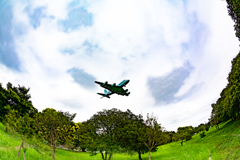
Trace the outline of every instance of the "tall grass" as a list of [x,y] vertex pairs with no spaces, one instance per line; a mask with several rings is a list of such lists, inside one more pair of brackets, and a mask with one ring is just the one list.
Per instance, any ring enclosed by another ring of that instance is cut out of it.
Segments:
[[[226,160],[224,159],[233,160],[240,160],[240,121],[233,122],[227,122],[220,125],[220,129],[217,131],[215,127],[211,127],[204,138],[200,138],[199,134],[194,135],[190,141],[184,141],[183,146],[181,146],[180,142],[175,142],[168,144],[160,146],[157,152],[152,153],[152,160],[208,160],[210,156],[214,160]],[[0,123],[0,160],[24,160],[22,153],[18,159],[17,157],[18,150],[21,143],[20,139],[17,139],[10,135],[5,132],[5,126]],[[101,155],[92,156],[88,153],[84,152],[69,151],[61,149],[56,149],[56,156],[55,154],[57,160],[96,160],[101,159]],[[42,159],[51,160],[51,156],[45,157],[44,158],[36,151],[32,148],[28,148],[26,154],[27,160],[40,160]],[[138,154],[132,156],[124,154],[114,154],[112,160],[138,160]],[[143,160],[148,160],[148,153],[142,155]]]

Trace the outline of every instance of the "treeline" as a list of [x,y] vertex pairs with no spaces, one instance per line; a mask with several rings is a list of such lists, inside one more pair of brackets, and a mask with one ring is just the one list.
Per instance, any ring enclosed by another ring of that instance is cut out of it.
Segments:
[[[229,120],[236,120],[240,118],[240,51],[237,56],[232,60],[232,67],[227,79],[228,80],[228,84],[227,85],[222,91],[217,101],[210,106],[212,106],[212,110],[211,115],[209,121],[210,124],[216,126],[216,128],[219,128],[218,125],[223,122],[225,122]],[[227,0],[227,4],[228,12],[232,19],[235,23],[234,27],[236,36],[240,41],[240,1],[236,0]]]
[[20,138],[22,143],[19,150],[18,157],[22,149],[25,160],[26,146],[32,146],[38,152],[44,156],[51,150],[52,158],[55,159],[55,148],[62,146],[71,149],[80,149],[83,151],[89,151],[93,155],[100,153],[103,159],[111,159],[113,153],[120,153],[125,152],[131,154],[137,152],[140,160],[141,158],[141,154],[149,152],[149,159],[151,156],[151,152],[156,151],[158,146],[167,143],[169,137],[160,124],[157,123],[157,118],[152,115],[148,115],[146,120],[143,119],[142,115],[135,115],[129,109],[125,112],[114,108],[110,110],[106,110],[100,111],[95,114],[88,120],[82,123],[74,123],[73,120],[77,113],[71,114],[69,112],[57,111],[51,108],[47,108],[40,112],[35,108],[33,106],[30,100],[31,96],[29,93],[30,88],[26,88],[23,86],[14,87],[11,83],[8,83],[6,89],[0,83],[0,108],[1,112],[0,119],[6,126],[6,132],[12,133]]
[[142,159],[140,155],[149,152],[149,159],[151,159],[151,152],[157,151],[157,147],[161,145],[175,141],[180,141],[182,146],[184,140],[190,140],[194,134],[205,131],[207,124],[202,124],[195,128],[191,126],[183,127],[178,128],[177,132],[172,131],[170,132],[165,130],[157,121],[157,117],[148,114],[145,121],[142,115],[135,115],[129,110],[124,112],[118,109],[114,108],[110,110],[106,110],[100,111],[95,114],[86,121],[79,123],[72,122],[76,115],[76,113],[72,114],[68,112],[60,111],[51,108],[47,108],[40,112],[35,108],[34,108],[30,100],[31,96],[29,93],[30,89],[23,86],[14,87],[11,83],[7,83],[6,90],[0,83],[0,106],[1,112],[0,119],[6,126],[6,131],[20,137],[22,142],[19,150],[18,157],[20,154],[22,148],[25,160],[26,146],[32,146],[39,153],[46,157],[51,150],[52,158],[55,159],[55,149],[58,147],[62,147],[70,149],[75,149],[89,152],[93,155],[100,153],[103,160],[110,159],[114,153],[124,153],[133,154],[137,153],[140,160]]

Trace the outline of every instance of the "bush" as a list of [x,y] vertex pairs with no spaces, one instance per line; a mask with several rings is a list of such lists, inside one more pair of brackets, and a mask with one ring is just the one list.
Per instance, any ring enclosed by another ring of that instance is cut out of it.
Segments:
[[200,137],[202,138],[206,136],[205,131],[204,131],[200,133]]
[[192,135],[190,134],[189,133],[186,137],[186,141],[188,141],[192,139]]

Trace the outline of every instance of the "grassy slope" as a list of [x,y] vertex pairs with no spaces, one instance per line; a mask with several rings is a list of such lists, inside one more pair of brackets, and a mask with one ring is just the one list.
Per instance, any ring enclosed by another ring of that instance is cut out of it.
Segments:
[[[164,145],[159,147],[158,151],[152,154],[152,160],[156,160],[161,159],[166,160],[170,159],[183,160],[188,159],[195,160],[207,160],[211,156],[212,160],[231,159],[240,159],[240,121],[236,122],[230,122],[220,125],[220,131],[216,130],[215,127],[210,129],[207,133],[207,136],[203,138],[200,138],[199,134],[195,135],[192,140],[183,143],[183,146],[181,146],[180,142],[176,142]],[[21,143],[19,139],[13,139],[10,135],[6,134],[4,130],[5,126],[0,123],[0,160],[12,160],[16,159],[19,160],[23,160],[22,152],[20,157],[16,158],[18,150],[17,150]],[[71,151],[67,151],[59,149],[56,150],[56,160],[94,160],[101,159],[101,155],[99,154],[96,156],[90,156],[89,153],[84,153]],[[137,155],[132,156],[121,154],[114,154],[112,160],[138,160]],[[28,160],[38,160],[43,158],[33,149],[29,148],[26,154]],[[148,153],[141,156],[144,160],[148,160]],[[47,159],[51,159],[50,155]]]

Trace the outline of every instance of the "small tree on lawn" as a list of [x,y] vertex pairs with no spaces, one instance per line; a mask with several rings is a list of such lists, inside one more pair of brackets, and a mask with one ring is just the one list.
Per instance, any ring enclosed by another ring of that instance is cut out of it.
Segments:
[[69,124],[67,119],[60,113],[56,111],[57,110],[50,108],[46,108],[48,109],[45,109],[41,112],[38,113],[36,117],[36,125],[38,129],[38,131],[41,135],[48,143],[48,144],[52,151],[52,158],[55,159],[55,150],[57,146],[57,142],[63,133],[60,128],[61,128],[65,125]]
[[163,133],[163,130],[160,124],[158,124],[157,119],[153,114],[150,117],[148,113],[145,123],[146,125],[145,138],[146,136],[146,141],[144,143],[148,149],[149,153],[149,160],[151,160],[151,152],[154,148],[163,144],[167,143],[167,139],[168,141],[166,134]]

